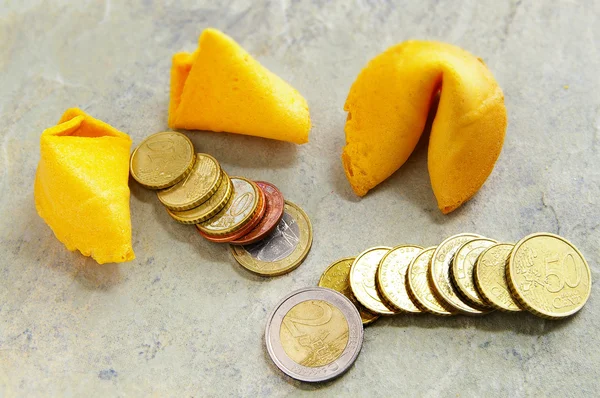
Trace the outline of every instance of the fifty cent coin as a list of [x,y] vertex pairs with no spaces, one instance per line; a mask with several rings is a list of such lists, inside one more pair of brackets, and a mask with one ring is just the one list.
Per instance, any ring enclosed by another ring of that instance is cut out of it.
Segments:
[[358,310],[348,298],[334,290],[318,287],[312,287],[299,290],[288,295],[276,307],[266,324],[265,341],[268,353],[278,368],[292,378],[307,382],[320,382],[332,379],[346,372],[354,362],[361,350],[363,339],[363,326]]
[[318,283],[318,286],[332,289],[341,293],[352,301],[359,311],[364,326],[365,325],[370,324],[380,317],[378,315],[368,310],[361,304],[357,301],[352,292],[349,279],[350,270],[355,258],[351,257],[338,260],[330,265],[323,273]]
[[592,283],[590,269],[583,256],[575,246],[562,237],[548,233],[536,233],[519,240],[513,249],[507,265],[507,279],[511,291],[522,307],[535,314],[544,318],[555,319],[563,318],[574,314],[582,308],[590,296]]
[[232,245],[231,250],[234,257],[238,263],[251,272],[264,276],[275,276],[284,274],[291,271],[300,265],[306,257],[311,248],[313,236],[311,223],[305,212],[300,207],[286,200],[283,217],[275,229],[266,237],[262,240],[253,244],[244,246]]
[[254,243],[264,238],[271,233],[280,221],[283,216],[284,211],[285,201],[283,196],[276,186],[270,183],[261,181],[256,181],[256,183],[264,194],[266,206],[266,210],[262,218],[256,227],[246,234],[230,243],[240,245],[246,245]]
[[133,152],[130,159],[130,171],[133,178],[148,189],[163,189],[174,185],[185,178],[191,171],[194,165],[195,153],[192,142],[185,135],[175,132],[160,132],[152,135],[148,137],[137,146]]

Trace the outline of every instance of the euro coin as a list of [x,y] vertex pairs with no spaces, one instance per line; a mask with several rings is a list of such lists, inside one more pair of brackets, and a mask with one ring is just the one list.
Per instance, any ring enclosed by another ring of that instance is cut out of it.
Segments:
[[474,279],[476,287],[481,296],[486,303],[501,311],[516,312],[523,311],[511,295],[506,277],[506,264],[514,245],[506,243],[500,243],[490,247],[482,252],[475,265],[474,272]]
[[551,319],[563,318],[574,314],[582,308],[590,296],[592,283],[590,269],[585,259],[575,246],[562,237],[548,233],[538,233],[527,236],[517,243],[511,253],[507,267],[507,280],[512,294],[522,307],[536,315]]
[[224,171],[222,171],[222,175],[221,182],[215,194],[206,201],[197,207],[191,209],[180,211],[176,211],[167,209],[168,214],[176,221],[183,224],[197,224],[208,220],[220,212],[230,201],[233,195],[234,189],[233,184],[230,179]]
[[313,239],[312,226],[308,217],[302,209],[290,201],[286,201],[283,217],[272,233],[262,240],[253,244],[242,246],[234,245],[230,246],[233,256],[238,263],[251,272],[264,276],[275,276],[284,274],[295,269],[303,262],[311,248]]
[[431,265],[431,260],[434,254],[436,247],[431,247],[421,251],[411,262],[407,270],[406,279],[407,292],[413,303],[423,311],[438,315],[447,316],[454,315],[455,311],[451,308],[447,307],[441,302],[437,298],[433,293],[429,281],[429,269]]
[[483,251],[496,243],[496,241],[485,238],[472,240],[462,245],[456,253],[452,262],[451,275],[454,285],[461,297],[469,304],[475,308],[486,309],[490,307],[483,300],[479,293],[476,289],[474,281],[473,271],[476,262],[479,256]]
[[483,238],[477,234],[465,234],[456,235],[448,238],[441,243],[436,249],[432,258],[429,277],[430,277],[433,292],[444,305],[466,315],[480,315],[486,313],[486,311],[475,308],[463,301],[455,290],[450,278],[450,269],[454,256],[459,248],[464,244],[471,240]]
[[240,245],[246,245],[251,244],[263,239],[273,231],[283,216],[285,203],[285,200],[283,196],[276,186],[270,183],[261,181],[257,181],[255,182],[264,194],[266,207],[265,213],[264,215],[256,227],[246,234],[230,243]]
[[201,236],[210,241],[217,243],[221,243],[232,242],[241,237],[247,234],[256,227],[256,225],[260,222],[264,215],[266,210],[266,203],[264,195],[259,187],[259,202],[258,207],[251,219],[243,228],[238,231],[232,233],[227,235],[213,236],[208,235],[198,229]]
[[390,250],[382,259],[378,268],[376,280],[379,291],[386,304],[393,306],[397,310],[412,313],[420,313],[421,311],[411,300],[406,289],[406,272],[411,262],[424,248],[414,245],[401,245]]
[[282,372],[295,379],[307,382],[322,382],[339,376],[350,368],[359,354],[363,343],[363,328],[361,319],[357,309],[349,299],[340,293],[330,289],[319,287],[310,287],[293,292],[278,303],[268,320],[265,333],[265,340],[268,353],[275,364]]
[[238,231],[248,224],[252,219],[260,204],[260,194],[258,186],[254,182],[242,177],[231,177],[234,188],[234,192],[231,201],[217,214],[210,219],[201,224],[197,224],[197,228],[206,235],[217,237],[228,235]]
[[376,285],[376,274],[380,261],[392,248],[384,246],[367,249],[358,255],[352,265],[350,273],[350,285],[353,293],[359,302],[369,310],[378,314],[387,315],[393,315],[399,311],[387,306],[379,295]]
[[190,173],[184,179],[168,189],[162,190],[157,192],[157,196],[160,202],[166,207],[172,210],[180,211],[190,209],[198,206],[210,198],[217,190],[221,181],[222,175],[219,163],[211,156],[206,154],[198,153],[196,156],[194,165]]
[[349,277],[352,264],[355,258],[351,257],[338,260],[330,265],[323,273],[319,281],[318,286],[332,289],[341,293],[349,299],[350,299],[357,308],[361,317],[363,325],[370,324],[380,317],[380,316],[369,311],[356,300],[351,290]]
[[130,172],[133,178],[142,185],[150,189],[163,189],[174,185],[185,178],[191,171],[194,165],[195,153],[192,142],[185,135],[175,132],[160,132],[152,135],[148,137],[137,146],[133,152],[130,159]]

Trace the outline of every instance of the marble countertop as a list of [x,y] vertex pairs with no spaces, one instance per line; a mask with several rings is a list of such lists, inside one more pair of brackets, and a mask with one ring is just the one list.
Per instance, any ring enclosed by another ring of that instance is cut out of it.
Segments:
[[[470,231],[508,242],[537,231],[557,232],[576,244],[589,261],[595,281],[600,277],[600,155],[600,2],[591,1],[364,1],[231,1],[227,2],[191,1],[26,1],[4,2],[0,10],[0,115],[3,123],[0,138],[0,396],[280,396],[293,395],[342,396],[588,396],[600,394],[600,293],[595,283],[587,306],[576,317],[560,322],[497,312],[482,318],[417,316],[399,316],[382,319],[366,329],[362,354],[347,374],[332,382],[312,386],[285,377],[270,361],[262,341],[267,316],[279,299],[295,289],[316,284],[322,271],[335,259],[354,255],[371,246],[410,243],[433,246],[451,234]],[[33,203],[33,179],[39,156],[39,135],[73,105],[131,135],[135,145],[151,133],[166,130],[171,56],[179,50],[194,51],[200,31],[211,26],[228,33],[268,68],[295,86],[309,102],[313,127],[309,143],[302,146],[230,134],[194,132],[188,134],[198,149],[216,156],[229,174],[274,182],[288,198],[304,208],[314,224],[314,245],[305,263],[288,275],[266,280],[248,273],[235,262],[226,247],[203,241],[193,228],[173,222],[152,193],[132,182],[131,206],[135,262],[98,266],[93,260],[67,251],[38,216]],[[425,145],[421,144],[404,167],[362,200],[352,193],[340,163],[345,117],[343,105],[351,83],[367,61],[391,45],[410,38],[441,40],[454,43],[483,58],[504,90],[509,122],[505,145],[495,170],[479,193],[457,212],[444,216],[438,211],[428,178]]]

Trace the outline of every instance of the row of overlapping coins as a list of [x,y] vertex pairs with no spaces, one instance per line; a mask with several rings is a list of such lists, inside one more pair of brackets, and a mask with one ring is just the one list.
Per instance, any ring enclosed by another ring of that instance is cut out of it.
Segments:
[[483,315],[495,310],[514,312],[525,310],[544,318],[557,319],[572,315],[583,307],[591,293],[591,276],[588,264],[577,248],[562,237],[548,233],[538,233],[527,236],[515,244],[503,243],[474,234],[460,234],[448,238],[436,247],[425,248],[415,245],[403,245],[395,247],[376,247],[366,250],[356,257],[339,260],[326,269],[319,282],[319,286],[332,288],[341,292],[351,299],[357,306],[364,324],[372,322],[381,315],[424,312],[446,316],[459,314],[474,315]]
[[185,135],[175,132],[163,132],[149,136],[133,150],[130,162],[130,172],[133,178],[145,187],[157,191],[158,198],[174,221],[185,224],[194,224],[203,237],[214,242],[226,242],[238,245],[246,245],[259,241],[271,233],[283,216],[285,202],[282,194],[274,185],[266,182],[255,182],[242,177],[229,177],[215,158],[207,154],[196,153],[193,144]]

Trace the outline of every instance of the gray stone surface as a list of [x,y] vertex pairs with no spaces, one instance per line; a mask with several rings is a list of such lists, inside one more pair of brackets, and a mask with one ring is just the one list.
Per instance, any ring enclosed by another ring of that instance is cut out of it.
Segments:
[[[434,245],[450,234],[471,231],[510,242],[535,231],[557,232],[574,242],[588,258],[594,279],[599,279],[600,115],[600,3],[595,1],[310,1],[233,1],[229,2],[157,1],[3,1],[0,7],[0,191],[0,396],[277,396],[313,394],[324,396],[586,396],[600,394],[600,301],[597,283],[583,312],[559,323],[529,316],[494,313],[484,318],[404,316],[382,319],[366,330],[363,351],[352,369],[338,381],[312,386],[288,379],[274,367],[264,351],[263,329],[274,304],[291,290],[315,284],[328,263],[375,245],[409,243]],[[236,264],[225,247],[203,241],[193,228],[172,222],[153,194],[133,182],[131,205],[135,262],[101,266],[63,247],[35,212],[32,189],[42,130],[56,123],[65,108],[76,106],[130,134],[136,144],[149,134],[167,129],[170,57],[177,51],[194,49],[201,30],[211,25],[235,37],[256,59],[294,85],[308,99],[313,125],[310,144],[302,146],[222,133],[188,133],[199,150],[213,154],[230,174],[271,181],[310,214],[314,227],[314,246],[305,263],[291,274],[267,280],[252,275]],[[509,118],[505,147],[494,171],[474,200],[447,217],[438,212],[426,171],[426,148],[423,143],[402,169],[362,200],[354,196],[344,177],[339,157],[344,141],[344,101],[352,81],[368,60],[392,44],[411,38],[444,40],[461,46],[484,59],[504,89]]]

